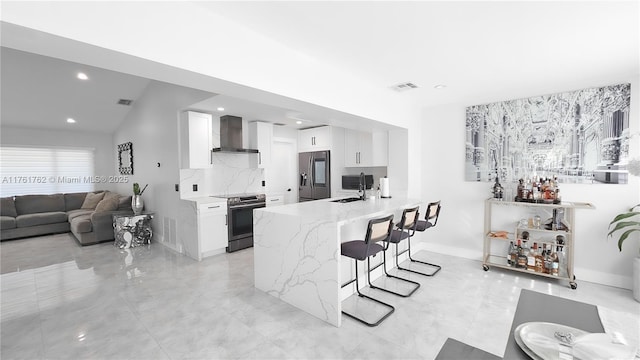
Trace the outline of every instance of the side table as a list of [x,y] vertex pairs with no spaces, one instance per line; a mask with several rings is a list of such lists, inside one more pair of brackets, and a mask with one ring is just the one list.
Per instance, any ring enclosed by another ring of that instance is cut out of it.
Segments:
[[127,248],[150,244],[152,236],[151,219],[153,219],[153,213],[145,213],[138,215],[113,215],[114,239],[115,237],[114,245],[119,248]]

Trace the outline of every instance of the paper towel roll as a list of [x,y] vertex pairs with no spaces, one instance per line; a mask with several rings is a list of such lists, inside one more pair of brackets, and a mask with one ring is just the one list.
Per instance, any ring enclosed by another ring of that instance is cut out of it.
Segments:
[[386,177],[382,178],[381,177],[379,181],[380,183],[381,197],[385,198],[389,198],[391,197],[389,191],[390,191],[389,186],[389,179]]

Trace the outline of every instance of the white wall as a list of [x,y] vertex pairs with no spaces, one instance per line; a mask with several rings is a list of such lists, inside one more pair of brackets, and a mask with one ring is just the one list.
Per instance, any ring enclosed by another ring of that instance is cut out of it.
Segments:
[[[94,149],[95,162],[94,169],[96,176],[108,176],[119,175],[116,170],[117,154],[116,148],[113,144],[112,134],[98,133],[77,132],[72,130],[66,131],[47,130],[2,126],[0,129],[0,142],[4,145],[22,145],[89,148]],[[115,190],[115,184],[105,183],[95,184],[95,190]]]
[[112,146],[130,141],[133,145],[133,158],[134,174],[130,176],[130,183],[117,185],[118,192],[125,194],[132,194],[132,183],[137,182],[142,186],[150,184],[143,195],[146,211],[155,212],[153,223],[154,238],[175,249],[179,201],[179,194],[174,187],[180,182],[179,171],[178,127],[179,113],[190,105],[212,95],[205,92],[164,83],[152,81],[144,92],[143,96],[134,102],[134,107],[114,134]]
[[[484,200],[490,196],[491,183],[464,182],[465,136],[465,108],[473,104],[453,104],[424,109],[423,150],[425,160],[422,168],[423,198],[427,201],[441,200],[443,209],[437,227],[424,236],[427,248],[436,251],[481,260],[483,232]],[[629,184],[619,185],[595,184],[591,185],[575,184],[561,184],[563,201],[589,202],[595,205],[596,210],[576,210],[575,251],[575,272],[577,281],[586,280],[631,289],[632,258],[637,256],[640,244],[637,238],[626,243],[624,253],[619,253],[615,241],[607,239],[608,225],[615,215],[640,202],[640,183],[638,177],[631,176]],[[632,158],[640,155],[638,142],[640,95],[640,78],[630,78],[632,93],[630,123],[632,138],[630,152]]]

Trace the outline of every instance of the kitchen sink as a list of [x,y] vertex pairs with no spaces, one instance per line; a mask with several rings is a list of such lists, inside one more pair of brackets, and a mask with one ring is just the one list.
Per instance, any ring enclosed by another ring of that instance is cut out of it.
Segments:
[[355,197],[351,197],[349,198],[345,198],[336,200],[332,200],[331,202],[344,203],[348,203],[356,201],[362,201],[362,199],[360,198]]

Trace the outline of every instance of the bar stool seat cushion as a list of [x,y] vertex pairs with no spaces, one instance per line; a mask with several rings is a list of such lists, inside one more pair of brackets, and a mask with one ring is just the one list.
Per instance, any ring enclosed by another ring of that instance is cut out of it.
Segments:
[[405,231],[397,230],[393,230],[389,239],[390,244],[391,243],[398,243],[403,240],[409,238],[409,233]]
[[430,228],[434,225],[430,222],[428,222],[424,220],[419,220],[417,223],[416,227],[416,231],[424,231]]
[[370,256],[375,256],[379,252],[384,251],[384,247],[376,243],[372,243],[368,245],[368,253],[367,250],[367,245],[364,241],[360,240],[351,241],[345,242],[341,244],[341,255],[363,261]]

